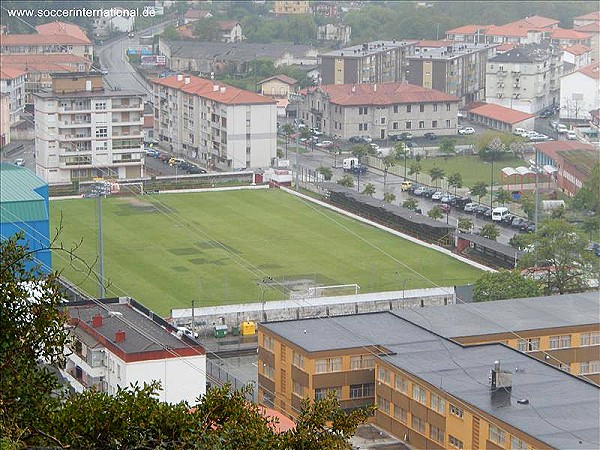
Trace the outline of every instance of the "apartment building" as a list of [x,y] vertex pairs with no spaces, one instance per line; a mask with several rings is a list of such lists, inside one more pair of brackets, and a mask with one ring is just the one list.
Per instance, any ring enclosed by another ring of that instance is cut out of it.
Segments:
[[8,67],[0,67],[0,93],[7,95],[9,106],[9,125],[11,126],[17,123],[20,119],[20,117],[24,110],[25,102],[25,87],[26,73],[18,68]]
[[175,75],[170,77],[154,80],[155,136],[173,151],[189,158],[198,159],[209,167],[216,167],[226,170],[234,170],[269,167],[277,149],[277,108],[275,100],[255,93],[219,83],[215,81],[187,75]]
[[560,80],[560,110],[559,115],[561,119],[579,121],[591,119],[590,111],[600,108],[600,62],[595,62],[563,76]]
[[25,54],[21,55],[0,55],[0,67],[18,69],[26,73],[25,81],[24,98],[25,105],[33,105],[33,93],[52,88],[52,74],[64,72],[86,72],[90,70],[92,63],[89,59],[70,54],[34,54],[30,55]]
[[421,41],[416,44],[414,55],[407,57],[407,81],[412,84],[444,92],[460,98],[462,106],[474,101],[485,100],[486,65],[489,58],[493,57],[496,53],[495,49],[496,45],[484,44],[461,43],[445,40],[439,41]]
[[274,4],[273,12],[277,15],[288,14],[309,14],[310,12],[309,1],[305,0],[299,1],[284,1],[276,0]]
[[322,84],[377,83],[406,81],[407,57],[414,54],[416,41],[393,41],[376,41],[332,51],[319,55],[321,70]]
[[0,148],[10,143],[10,107],[9,94],[0,92]]
[[560,77],[562,73],[562,49],[546,44],[526,44],[497,55],[488,60],[486,68],[486,102],[495,104],[529,113],[535,113],[549,106],[559,102]]
[[375,139],[386,139],[391,135],[409,132],[416,136],[422,136],[426,133],[432,132],[438,135],[456,135],[457,118],[459,99],[452,95],[431,89],[406,83],[383,83],[381,84],[349,84],[323,85],[303,91],[300,99],[299,108],[300,116],[309,126],[318,128],[328,135],[341,139],[348,139],[352,136],[367,135]]
[[343,24],[326,24],[317,27],[317,39],[324,41],[335,41],[339,42],[343,45],[347,44],[351,39],[351,26]]
[[174,327],[132,299],[124,297],[91,301],[69,302],[65,308],[69,318],[69,331],[73,339],[65,349],[67,361],[61,373],[76,392],[93,389],[113,395],[120,388],[126,388],[135,383],[141,384],[159,380],[162,388],[157,397],[162,401],[172,403],[186,401],[192,404],[206,392],[206,357],[204,348],[195,341],[182,334]]
[[[427,324],[428,317],[413,322],[400,316],[410,310],[266,323],[259,325],[258,399],[261,404],[272,407],[294,418],[298,415],[303,398],[318,399],[333,391],[344,409],[376,404],[378,408],[372,421],[415,448],[446,448],[469,449],[500,448],[557,448],[592,447],[600,430],[600,391],[597,385],[549,363],[545,356],[541,360],[504,343],[514,339],[521,348],[534,352],[543,345],[567,347],[567,328],[571,327],[571,342],[590,355],[598,352],[600,303],[596,295],[583,294],[561,306],[564,296],[553,302],[554,311],[559,310],[563,313],[552,317],[548,325],[543,322],[553,313],[544,313],[547,298],[528,299],[532,305],[523,306],[510,300],[494,302],[515,312],[506,328],[503,321],[509,314],[502,314],[499,322],[476,311],[463,312],[444,320]],[[573,365],[579,371],[600,371],[600,361]],[[436,332],[437,327],[474,343],[462,344],[458,338],[450,339]],[[539,348],[534,341],[528,341],[530,327],[540,337]],[[435,308],[421,308],[411,316],[416,317]],[[564,354],[553,353],[551,358],[563,359]],[[457,306],[441,307],[448,312]]]
[[97,177],[112,178],[134,178],[143,176],[143,94],[131,91],[119,91],[105,90],[102,83],[102,75],[95,73],[65,73],[53,75],[51,91],[34,93],[36,168],[37,174],[49,183],[62,183]]
[[15,54],[49,54],[64,53],[71,54],[93,60],[93,45],[83,30],[74,24],[57,21],[36,26],[36,33],[30,34],[14,34],[2,35],[0,39],[0,53],[4,55]]
[[563,47],[563,57],[564,73],[568,73],[583,67],[590,65],[593,61],[593,49],[580,44]]

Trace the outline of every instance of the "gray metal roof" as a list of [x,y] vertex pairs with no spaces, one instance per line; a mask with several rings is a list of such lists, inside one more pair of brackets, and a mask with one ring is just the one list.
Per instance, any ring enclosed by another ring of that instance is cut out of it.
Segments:
[[392,41],[385,41],[381,40],[352,46],[341,49],[328,52],[320,55],[320,56],[335,57],[343,56],[347,58],[360,58],[366,56],[389,51],[389,50],[414,44],[419,41],[414,40]]
[[395,314],[445,337],[454,337],[501,333],[511,330],[520,331],[591,324],[597,324],[600,320],[600,294],[596,291],[585,293],[495,301],[490,302],[465,304],[442,307],[434,306],[417,309],[406,309],[395,311]]
[[467,240],[474,243],[478,245],[489,249],[509,257],[518,259],[525,253],[522,251],[514,248],[508,245],[504,244],[498,242],[484,237],[479,235],[468,233],[458,233],[457,236],[458,238]]
[[[101,306],[93,302],[85,302],[85,304],[67,305],[68,312],[73,319],[77,318],[84,322],[108,341],[126,353],[140,353],[160,350],[188,348],[195,343],[184,338],[180,339],[167,329],[148,317],[128,303],[108,303],[103,301]],[[92,328],[92,317],[99,313],[103,318],[101,327]],[[120,330],[125,332],[125,341],[115,342],[115,334]],[[85,333],[89,335],[86,330],[80,328],[77,333]],[[197,343],[195,345],[201,348]]]
[[406,56],[407,60],[418,59],[431,59],[450,60],[464,56],[493,48],[501,44],[486,44],[464,43],[460,42],[441,47],[431,48],[426,45],[422,46],[428,50],[424,51],[421,47],[419,52],[413,55]]
[[553,51],[553,47],[543,43],[539,44],[531,43],[516,47],[503,53],[495,55],[487,61],[499,63],[502,62],[527,63],[531,63],[545,60]]
[[[600,389],[591,383],[569,374],[515,350],[499,344],[489,344],[464,347],[388,312],[259,324],[307,351],[312,352],[381,345],[393,353],[379,358],[422,379],[457,398],[486,412],[555,448],[598,448],[600,432]],[[491,394],[488,377],[495,361],[500,361],[502,369],[512,373],[512,393],[501,390],[499,396]],[[517,404],[518,399],[528,399],[528,404]],[[564,313],[568,314],[569,306],[565,305]],[[455,307],[445,307],[448,311]]]

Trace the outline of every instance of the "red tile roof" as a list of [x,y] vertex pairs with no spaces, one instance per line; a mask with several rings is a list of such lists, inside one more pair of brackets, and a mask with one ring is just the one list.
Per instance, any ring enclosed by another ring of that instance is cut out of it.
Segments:
[[181,36],[179,37],[193,39],[195,36],[195,31],[194,27],[192,23],[187,23],[189,24],[182,25],[176,28],[176,32]]
[[600,22],[594,22],[573,29],[576,30],[574,31],[589,33],[600,33]]
[[554,39],[589,39],[589,35],[585,33],[569,29],[556,28],[550,31],[550,37]]
[[589,20],[600,21],[600,11],[596,11],[575,17],[574,19]]
[[512,109],[494,104],[489,103],[470,109],[469,112],[505,123],[512,124],[518,123],[529,118],[535,117],[535,115]]
[[492,25],[478,25],[471,24],[459,27],[447,31],[446,34],[475,34],[478,30],[485,29],[491,26]]
[[296,425],[294,421],[282,413],[273,409],[260,406],[259,408],[262,415],[269,419],[275,418],[277,423],[271,422],[271,426],[276,433],[279,433],[294,429]]
[[0,35],[0,45],[5,46],[37,45],[66,44],[85,45],[89,45],[89,40],[85,41],[81,39],[69,35],[61,34],[52,35],[30,34],[10,34],[8,35]]
[[235,21],[219,21],[218,23],[217,21],[217,26],[220,31],[229,31],[233,29],[239,22]]
[[71,23],[67,23],[58,21],[48,23],[36,26],[37,34],[48,35],[55,35],[59,34],[71,36],[80,40],[88,44],[91,44],[91,42],[84,31],[79,27]]
[[453,45],[456,42],[452,40],[423,40],[416,43],[416,47],[420,47],[437,48],[445,47]]
[[24,71],[18,68],[10,67],[4,67],[0,68],[0,79],[13,79],[26,74]]
[[490,26],[486,31],[486,35],[495,36],[521,37],[527,37],[528,31],[529,30],[539,31],[539,29],[534,27],[526,28],[508,24],[507,25],[497,26]]
[[451,102],[460,100],[452,95],[435,90],[406,83],[382,83],[380,84],[352,84],[322,85],[313,89],[320,89],[329,95],[330,102],[336,104],[346,106],[373,105],[387,105],[403,103]]
[[25,63],[19,62],[6,62],[4,57],[0,57],[0,65],[4,68],[13,68],[18,69],[26,73],[33,72],[46,72],[50,73],[55,72],[74,72],[78,71],[78,68],[67,64],[61,64],[49,62],[29,62]]
[[[212,80],[209,80],[194,76],[189,76],[190,82],[185,84],[185,74],[181,81],[177,81],[177,74],[169,77],[150,80],[154,83],[182,91],[194,95],[196,95],[225,104],[231,105],[254,104],[276,104],[276,101],[272,99],[253,92],[247,91]],[[224,87],[224,92],[220,91]],[[218,86],[218,90],[214,89]]]
[[560,23],[560,21],[540,16],[531,16],[526,18],[505,24],[505,26],[514,26],[522,28],[546,28]]
[[597,61],[587,66],[580,68],[578,71],[591,78],[598,79],[600,79],[600,62]]
[[577,44],[569,46],[568,46],[562,49],[566,52],[568,52],[574,55],[581,55],[592,51],[593,50],[589,47],[585,46],[581,44]]
[[72,54],[66,53],[58,53],[56,54],[18,54],[0,55],[1,62],[0,66],[4,64],[21,64],[45,62],[59,64],[84,64],[88,65],[92,63],[89,59]]
[[193,19],[197,20],[205,18],[211,15],[209,11],[199,10],[190,9],[185,13],[184,18],[189,19]]
[[506,52],[518,46],[520,44],[505,42],[496,47],[496,51],[497,53],[501,53]]
[[[577,151],[588,152],[592,151],[597,155],[597,148],[592,145],[583,143],[578,141],[559,140],[557,141],[550,141],[534,144],[534,147],[539,151],[556,161],[559,157],[568,159],[568,154],[559,154],[563,152]],[[583,169],[586,173],[585,168],[577,167],[579,170]],[[588,172],[592,167],[588,168]]]

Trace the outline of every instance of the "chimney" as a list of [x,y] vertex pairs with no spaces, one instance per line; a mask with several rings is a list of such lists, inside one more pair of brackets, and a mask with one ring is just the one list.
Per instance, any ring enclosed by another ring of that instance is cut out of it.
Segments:
[[218,92],[219,90],[219,86],[217,85],[213,85],[213,92]]
[[190,82],[190,78],[191,77],[187,76],[184,79],[184,84],[189,84]]
[[92,317],[92,324],[93,328],[98,328],[102,326],[103,324],[103,319],[101,314],[97,314]]
[[505,371],[500,370],[500,361],[494,361],[494,368],[491,372],[491,384],[492,390],[503,388],[509,390],[512,388],[512,373]]
[[226,87],[221,87],[220,89],[220,93],[223,94],[225,94],[226,90]]
[[85,90],[89,92],[92,91],[92,81],[90,80],[86,80],[85,83]]
[[356,87],[354,84],[351,89],[351,92],[354,93],[356,92]]
[[115,334],[115,342],[117,343],[125,341],[126,335],[125,331],[121,330],[117,330]]
[[182,81],[183,79],[183,75],[181,74],[177,74],[177,81]]
[[377,92],[377,86],[376,82],[373,86],[374,93],[375,92]]

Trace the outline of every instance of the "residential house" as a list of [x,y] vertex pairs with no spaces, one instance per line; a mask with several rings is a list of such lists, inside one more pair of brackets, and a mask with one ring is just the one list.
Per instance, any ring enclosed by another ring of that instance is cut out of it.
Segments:
[[6,145],[10,143],[10,103],[9,94],[0,92],[0,147],[4,147]]
[[338,2],[334,1],[313,1],[310,6],[313,15],[318,16],[322,16],[332,18],[338,17],[339,14],[338,9]]
[[575,29],[579,27],[591,24],[600,22],[600,11],[595,11],[590,13],[578,16],[573,19],[573,28]]
[[334,41],[338,42],[342,44],[347,44],[351,39],[351,26],[343,24],[325,24],[317,27],[317,39],[324,41]]
[[208,18],[212,17],[212,14],[208,11],[202,10],[190,9],[184,14],[184,18],[183,25],[188,25],[186,24],[192,23],[199,20]]
[[[597,385],[579,375],[590,376],[600,371],[600,362],[595,358],[600,342],[598,330],[599,302],[596,293],[567,296],[499,301],[465,307],[455,313],[451,312],[457,305],[419,309],[419,315],[409,310],[261,323],[259,327],[258,402],[296,418],[304,398],[316,400],[330,394],[336,395],[343,410],[377,404],[372,422],[415,448],[546,448],[575,448],[585,443],[592,448],[600,429],[600,390]],[[573,362],[572,357],[580,351],[592,360]],[[480,306],[488,306],[499,315],[499,320],[487,320],[495,314]],[[452,318],[437,320],[440,314],[450,314]],[[543,346],[553,349],[553,353],[540,350]],[[520,319],[515,329],[515,317]]]
[[[33,260],[26,265],[26,269],[32,269],[39,264],[39,269],[42,273],[49,274],[52,270],[50,243],[50,218],[48,184],[38,177],[29,169],[11,164],[0,163],[0,235],[3,240],[17,233],[22,232],[24,236],[20,242],[26,244]],[[0,99],[6,96],[0,93]],[[4,122],[4,118],[0,118],[0,122]]]
[[[565,194],[572,196],[582,187],[583,183],[591,177],[593,168],[598,164],[598,148],[578,141],[560,140],[533,144],[536,150],[538,166],[542,167],[547,165],[556,168],[555,177],[557,185]],[[600,378],[596,375],[595,380],[596,384],[600,382]],[[595,371],[600,374],[600,367]]]
[[0,66],[6,68],[10,67],[21,70],[26,73],[25,86],[25,105],[33,105],[33,93],[46,89],[51,88],[52,82],[51,73],[78,72],[86,72],[90,70],[93,62],[88,59],[71,54],[15,54],[13,55],[0,55]]
[[446,33],[446,39],[458,42],[470,43],[477,44],[486,43],[485,33],[488,27],[493,25],[472,25],[467,25],[448,30]]
[[218,21],[217,26],[219,30],[221,38],[221,42],[229,43],[240,42],[244,39],[241,26],[239,22],[235,21]]
[[26,72],[18,68],[8,67],[0,67],[0,93],[8,95],[9,107],[9,122],[10,126],[15,125],[20,119],[21,115],[24,111],[25,101],[25,88]]
[[104,17],[100,17],[94,18],[93,28],[95,36],[106,36],[112,33],[127,33],[133,31],[135,28],[135,16],[130,13],[130,9],[122,8],[118,6],[113,6],[112,9],[115,10],[115,15]]
[[258,86],[260,86],[261,94],[267,96],[275,98],[288,98],[291,93],[295,92],[297,81],[293,78],[283,75],[276,75],[262,80],[258,82]]
[[274,3],[273,11],[276,15],[291,14],[309,14],[310,10],[309,1],[304,0],[298,1],[284,1],[276,0]]
[[233,43],[179,41],[167,41],[159,39],[159,54],[165,56],[169,70],[199,73],[207,77],[216,74],[224,73],[247,74],[251,72],[253,63],[259,56],[273,61],[275,66],[299,64],[311,66],[317,63],[317,50],[310,46],[286,44],[270,44],[239,42]]
[[72,54],[92,60],[93,58],[93,45],[83,30],[77,26],[73,24],[62,22],[53,22],[36,26],[37,33],[33,34],[14,34],[2,35],[0,39],[0,52],[3,55],[16,54],[43,54],[66,53]]
[[596,109],[589,112],[591,117],[590,122],[590,127],[595,130],[597,136],[600,129],[600,109]]
[[348,139],[352,136],[367,135],[375,139],[386,139],[391,135],[409,132],[416,136],[422,136],[430,131],[438,135],[456,135],[456,130],[459,99],[452,95],[431,89],[406,83],[382,83],[380,84],[350,84],[322,85],[303,91],[300,103],[300,117],[308,126],[318,128],[328,135],[341,139]]
[[586,121],[590,120],[590,111],[600,108],[600,62],[596,62],[563,76],[560,80],[560,119],[580,121]]
[[412,84],[422,86],[451,94],[461,99],[462,106],[474,101],[484,100],[485,94],[486,66],[488,59],[496,54],[495,44],[483,44],[461,43],[445,40],[437,41],[419,41],[415,47],[415,54],[406,57],[407,65],[407,81]]
[[35,157],[37,174],[49,183],[66,183],[81,179],[104,178],[137,178],[143,176],[143,164],[144,160],[142,127],[143,123],[143,93],[123,90],[114,91],[104,89],[102,77],[99,73],[63,73],[53,75],[51,91],[34,93],[35,119]]
[[276,100],[267,97],[208,79],[185,75],[175,75],[170,77],[151,80],[154,86],[155,128],[155,137],[177,154],[193,159],[198,159],[211,168],[219,168],[225,170],[237,170],[269,167],[277,152]]
[[349,47],[340,50],[336,50],[319,55],[321,70],[322,84],[330,84],[373,83],[396,82],[406,81],[406,73],[407,57],[414,54],[416,41],[394,41],[377,41]]
[[562,72],[562,49],[546,44],[526,44],[490,58],[487,63],[486,70],[486,102],[496,104],[528,113],[534,113],[559,102],[559,78]]
[[482,124],[487,127],[501,131],[511,133],[517,128],[528,130],[534,130],[534,125],[535,115],[518,110],[512,109],[492,103],[486,104],[475,104],[467,109],[467,118],[474,122]]
[[593,50],[592,55],[592,61],[597,61],[600,54],[600,20],[599,22],[595,22],[575,28],[575,31],[581,32],[587,34],[590,38],[590,46]]
[[587,33],[579,31],[567,29],[556,28],[547,33],[547,38],[552,45],[559,46],[570,46],[578,44],[590,47],[591,43],[591,36]]
[[119,298],[70,302],[64,307],[69,323],[68,331],[72,339],[65,347],[66,365],[60,371],[76,392],[92,389],[111,395],[133,384],[141,385],[155,381],[160,382],[161,388],[157,395],[159,400],[170,403],[187,402],[191,404],[206,393],[206,354],[202,345],[182,334],[174,327],[132,299],[123,297]]
[[576,45],[568,46],[563,48],[563,53],[564,73],[568,73],[588,65],[592,64],[592,57],[593,49],[580,44],[574,44]]

